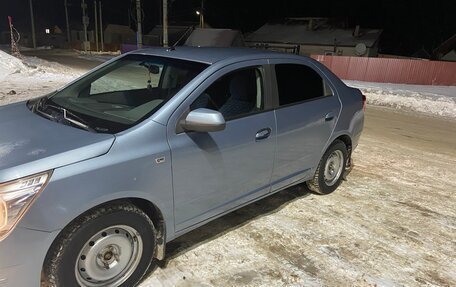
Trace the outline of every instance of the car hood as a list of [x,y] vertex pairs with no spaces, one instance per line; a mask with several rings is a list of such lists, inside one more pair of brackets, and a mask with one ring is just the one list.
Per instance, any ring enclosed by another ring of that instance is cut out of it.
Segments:
[[28,109],[25,102],[0,107],[0,183],[56,168],[102,155],[108,152],[115,139],[114,135],[93,133],[72,127],[56,123],[41,117],[35,114]]

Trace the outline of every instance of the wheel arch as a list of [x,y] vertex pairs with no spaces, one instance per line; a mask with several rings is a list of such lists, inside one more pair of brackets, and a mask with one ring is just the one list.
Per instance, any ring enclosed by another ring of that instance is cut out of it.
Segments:
[[351,171],[353,167],[352,151],[354,150],[352,138],[347,134],[342,134],[335,138],[331,144],[332,145],[336,140],[340,140],[341,141],[345,144],[347,152],[347,156],[346,167],[344,172],[342,176],[344,180],[346,180],[348,175]]
[[347,150],[348,160],[347,164],[351,164],[351,157],[354,143],[352,137],[347,133],[339,133],[341,134],[334,135],[334,136],[331,141],[330,139],[327,144],[324,148],[322,152],[322,157],[326,151],[334,144],[334,142],[338,140],[343,142],[345,145]]
[[[306,181],[307,185],[309,189],[317,194],[321,194],[322,195],[332,193],[339,185],[342,179],[345,179],[347,172],[347,166],[351,165],[351,160],[352,140],[350,136],[346,134],[341,134],[329,141],[327,146],[324,150],[323,154],[318,164],[315,169],[313,179]],[[329,152],[333,153],[338,150],[334,147],[338,145],[340,150],[343,146],[345,151],[339,153],[345,157],[344,162],[340,165],[340,169],[333,178],[330,178],[330,180],[336,180],[329,183],[326,182],[326,172],[325,170],[327,167],[326,163],[330,155]]]
[[152,221],[155,227],[157,232],[156,236],[157,242],[155,257],[159,260],[163,260],[165,256],[166,236],[166,226],[162,211],[158,207],[158,206],[148,200],[141,198],[128,198],[124,200],[129,201],[136,206],[145,212]]
[[[46,257],[49,252],[56,241],[65,229],[66,228],[79,218],[88,212],[106,205],[110,205],[118,203],[123,203],[127,202],[134,205],[140,209],[150,218],[153,223],[156,230],[156,248],[154,258],[157,258],[159,260],[163,260],[165,256],[166,234],[166,226],[164,217],[162,212],[157,205],[146,199],[137,197],[125,197],[106,201],[98,204],[90,208],[79,214],[66,224],[64,228],[62,228],[56,237],[55,237],[46,253]],[[45,259],[43,263],[45,263]]]
[[347,149],[348,153],[349,151],[349,156],[351,155],[352,145],[352,140],[350,136],[346,134],[342,134],[344,135],[341,135],[336,138],[335,138],[331,144],[335,142],[334,141],[339,140],[343,142],[346,145]]

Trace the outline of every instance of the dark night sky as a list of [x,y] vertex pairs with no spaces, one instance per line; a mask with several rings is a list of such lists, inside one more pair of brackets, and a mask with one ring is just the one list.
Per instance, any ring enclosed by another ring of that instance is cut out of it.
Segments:
[[[255,0],[205,0],[205,9],[206,21],[212,26],[218,28],[229,28],[240,29],[245,32],[252,31],[258,28],[267,21],[274,21],[288,16],[301,17],[307,16],[336,18],[352,27],[357,24],[369,28],[383,28],[384,32],[381,39],[381,52],[409,55],[423,47],[429,52],[456,32],[456,1],[452,0],[420,1],[411,1],[391,0],[371,2],[367,0],[363,1],[336,1],[328,0],[324,1],[286,0],[277,1]],[[27,32],[30,28],[28,0],[0,0],[0,30],[7,30],[7,15],[13,16],[16,24],[20,31]],[[34,0],[35,20],[43,26],[56,24],[64,28],[64,11],[63,0]],[[130,0],[103,0],[104,23],[129,24],[129,8],[134,8],[134,3]],[[171,3],[169,10],[169,17],[171,22],[188,21],[198,21],[195,11],[201,4],[201,0],[176,0]],[[142,0],[145,17],[145,31],[149,30],[159,22],[159,0]],[[80,0],[68,0],[71,26],[80,24],[81,15]],[[92,0],[86,0],[89,4],[89,14],[93,13]]]

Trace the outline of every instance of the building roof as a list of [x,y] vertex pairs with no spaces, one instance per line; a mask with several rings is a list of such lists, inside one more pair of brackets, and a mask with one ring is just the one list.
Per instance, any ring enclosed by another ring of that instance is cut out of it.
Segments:
[[242,36],[240,32],[236,30],[226,29],[206,29],[196,28],[190,35],[187,39],[185,43],[186,46],[214,47],[216,47],[244,46],[244,42]]
[[336,28],[322,27],[312,30],[310,30],[308,25],[296,24],[266,24],[259,29],[246,37],[246,42],[269,43],[279,43],[312,45],[339,46],[350,46],[354,47],[358,44],[364,43],[368,47],[372,47],[378,40],[383,30],[377,29],[361,29],[358,37],[353,36],[355,30],[340,29]]
[[442,57],[446,54],[451,52],[451,51],[456,49],[456,34],[455,34],[452,36],[441,44],[441,45],[434,50],[433,53],[438,59]]

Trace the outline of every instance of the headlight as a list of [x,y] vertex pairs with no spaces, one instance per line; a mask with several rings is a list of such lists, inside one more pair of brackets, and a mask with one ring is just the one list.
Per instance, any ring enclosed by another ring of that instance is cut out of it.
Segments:
[[0,241],[6,238],[9,233],[13,230],[15,226],[37,196],[45,187],[52,173],[51,171],[39,174],[4,183],[0,183]]

